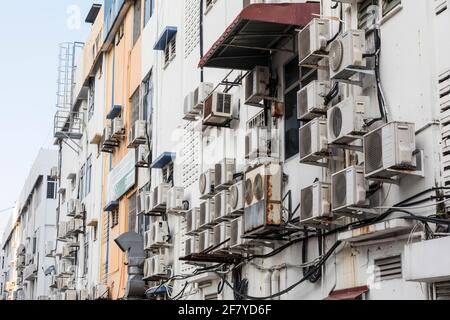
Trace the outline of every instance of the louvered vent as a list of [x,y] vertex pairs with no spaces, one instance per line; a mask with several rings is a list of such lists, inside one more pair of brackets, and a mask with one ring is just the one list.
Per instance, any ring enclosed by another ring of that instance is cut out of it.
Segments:
[[358,29],[367,31],[373,29],[378,19],[378,11],[379,13],[378,4],[378,0],[367,0],[358,4]]
[[[192,247],[192,242],[196,240],[194,239],[196,238],[187,236],[186,233],[190,231],[188,226],[193,224],[192,223],[192,215],[190,215],[190,221],[188,221],[188,215],[186,215],[186,217],[182,219],[181,228],[181,249],[180,256],[183,257],[188,255],[192,253],[187,248],[187,246]],[[185,262],[181,261],[180,262],[180,269],[182,274],[192,274],[196,267]]]
[[201,133],[194,129],[194,122],[189,122],[184,126],[183,143],[183,153],[182,157],[183,175],[183,187],[186,189],[194,184],[197,180],[199,176],[200,153],[201,137]]
[[450,300],[450,281],[445,281],[447,282],[439,282],[434,284],[434,295],[435,293],[434,299],[437,300]]
[[400,255],[392,257],[379,259],[374,261],[375,267],[375,274],[377,282],[382,281],[402,278],[402,273],[401,256]]
[[447,0],[434,0],[435,14],[438,15],[439,15],[446,11],[448,6],[447,4]]
[[311,125],[305,125],[307,126],[302,127],[300,133],[300,141],[301,139],[300,148],[300,157],[302,158],[311,154],[312,152],[312,146],[311,141],[312,137],[311,130]]
[[200,20],[200,0],[185,0],[184,7],[184,11],[185,15],[184,19],[185,41],[185,46],[184,50],[186,58],[192,53],[199,43],[200,39],[200,26],[199,28]]
[[443,157],[442,161],[443,163],[442,167],[445,186],[450,186],[450,69],[441,73],[438,78],[439,98],[440,107],[441,113],[440,118],[442,130],[442,135]]
[[303,190],[302,189],[301,196],[301,220],[306,220],[312,218],[313,212],[313,189],[314,188],[310,187]]
[[247,121],[247,129],[251,129],[260,127],[265,127],[266,125],[264,110],[261,110],[260,112],[253,117]]
[[339,208],[345,206],[347,203],[347,176],[345,171],[340,173],[333,177],[333,208]]

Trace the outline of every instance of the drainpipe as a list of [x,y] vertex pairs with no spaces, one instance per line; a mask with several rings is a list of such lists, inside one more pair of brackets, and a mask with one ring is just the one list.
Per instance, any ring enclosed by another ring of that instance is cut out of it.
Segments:
[[[278,270],[276,270],[272,273],[271,278],[271,286],[272,294],[275,294],[280,292],[280,271]],[[280,296],[272,298],[272,300],[280,300]]]
[[[199,25],[200,31],[199,29],[199,34],[200,40],[199,38],[200,48],[200,59],[203,58],[204,52],[204,45],[203,26],[203,13],[204,15],[203,9],[204,7],[203,6],[204,0],[200,0],[200,18]],[[200,78],[201,82],[204,82],[204,70],[205,69],[201,68],[200,73]]]

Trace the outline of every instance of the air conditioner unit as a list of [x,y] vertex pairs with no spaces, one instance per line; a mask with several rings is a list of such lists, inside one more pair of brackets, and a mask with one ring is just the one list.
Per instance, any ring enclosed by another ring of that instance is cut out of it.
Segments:
[[298,91],[297,96],[297,111],[299,120],[309,120],[326,115],[326,111],[327,107],[324,100],[327,95],[330,91],[331,86],[329,81],[313,81],[305,87]]
[[60,239],[64,239],[66,237],[67,233],[67,222],[63,221],[61,221],[58,226],[58,238]]
[[209,198],[213,196],[214,195],[215,185],[215,171],[214,169],[210,169],[200,175],[199,179],[199,183],[200,199],[204,200]]
[[78,293],[78,300],[84,301],[89,300],[89,295],[88,290],[79,290]]
[[229,241],[231,237],[231,224],[228,222],[222,222],[222,223],[218,225],[213,228],[213,240],[214,252],[220,251],[229,248]]
[[194,108],[194,94],[195,93],[191,92],[185,96],[184,101],[184,105],[183,109],[184,113],[183,119],[189,121],[195,121],[198,116],[199,116],[200,112],[199,110],[195,109]]
[[199,236],[199,253],[201,253],[213,246],[214,240],[213,236],[213,232],[210,230],[206,230],[202,232],[201,232]]
[[233,114],[233,95],[226,93],[217,92],[213,92],[210,96],[207,97],[204,103],[203,124],[213,126],[223,126],[228,124],[232,120]]
[[243,216],[238,218],[230,222],[230,235],[229,248],[232,250],[239,250],[244,249],[245,245],[245,239],[242,238],[244,235]]
[[77,291],[75,290],[66,290],[64,293],[65,299],[63,299],[69,301],[73,301],[77,300]]
[[319,19],[315,18],[304,28],[298,33],[299,59],[300,65],[311,66],[317,65],[319,61],[323,59],[327,54],[326,49],[328,42],[330,38],[330,25],[329,20],[323,19]]
[[329,49],[330,78],[334,80],[348,80],[356,73],[360,70],[366,70],[366,60],[363,55],[365,54],[366,46],[365,31],[361,30],[350,30],[340,35],[337,39],[332,42]]
[[245,173],[245,183],[244,187],[245,197],[245,206],[244,219],[245,233],[257,234],[281,225],[281,212],[282,190],[283,170],[280,164],[271,163],[257,166]]
[[343,211],[351,211],[352,208],[368,207],[368,200],[366,197],[366,193],[368,189],[368,186],[364,176],[364,171],[363,167],[357,166],[352,166],[332,175],[332,210],[336,213]]
[[167,200],[167,213],[177,214],[183,212],[187,211],[186,210],[184,202],[184,188],[182,187],[173,187],[168,191]]
[[193,208],[187,212],[185,216],[186,228],[186,235],[197,235],[198,233],[198,229],[200,225],[200,208],[195,207],[197,208]]
[[74,216],[75,219],[84,219],[86,211],[85,206],[81,201],[78,201],[76,205],[76,208]]
[[202,231],[203,230],[210,228],[215,222],[214,223],[215,211],[215,202],[213,197],[212,199],[208,199],[200,204],[200,212],[199,225],[198,230]]
[[204,102],[209,95],[210,97],[210,95],[214,89],[214,85],[212,83],[208,83],[204,82],[205,83],[200,83],[199,87],[196,88],[193,93],[193,109],[201,112],[202,111],[204,106]]
[[229,190],[229,193],[227,199],[227,204],[228,208],[227,215],[232,216],[239,216],[243,213],[244,209],[244,188],[243,181],[238,181],[238,182],[231,186]]
[[229,188],[233,184],[234,176],[236,169],[236,159],[224,159],[215,165],[215,171],[214,169],[215,176],[214,183],[214,187],[215,193]]
[[50,177],[53,179],[57,179],[59,175],[58,172],[58,167],[52,167],[50,173]]
[[57,281],[56,286],[58,290],[67,290],[70,286],[70,279],[67,277],[59,277],[55,280]]
[[300,146],[299,144],[300,162],[303,163],[307,163],[316,162],[320,160],[329,155],[328,143],[327,130],[327,121],[323,119],[314,119],[299,129],[299,136]]
[[229,190],[225,190],[216,195],[214,199],[215,212],[214,217],[214,222],[218,223],[232,219],[233,219],[241,215],[243,211],[244,202],[243,197],[244,196],[242,188],[243,184],[241,180],[239,183],[232,186]]
[[364,155],[365,159],[364,164],[365,178],[388,178],[399,175],[399,173],[408,173],[408,171],[415,171],[417,168],[417,162],[414,153],[416,149],[415,132],[415,127],[414,123],[398,122],[391,122],[367,134],[364,138]]
[[269,133],[267,128],[263,127],[258,127],[248,130],[250,131],[246,134],[245,141],[245,155],[246,159],[250,159],[253,160],[259,158],[268,157],[270,153],[269,150],[270,133]]
[[146,125],[146,121],[144,120],[137,120],[132,127],[129,132],[128,137],[128,147],[131,148],[135,148],[139,145],[147,143]]
[[166,265],[165,256],[163,255],[155,255],[145,260],[144,267],[144,280],[146,280],[157,277],[157,278],[166,277],[167,275],[167,269]]
[[68,212],[67,216],[74,216],[77,214],[77,210],[79,212],[84,212],[84,207],[80,200],[76,199],[70,199],[68,202]]
[[74,219],[76,218],[72,219],[67,223],[67,235],[74,235],[80,233],[82,233],[84,229],[84,223],[82,219]]
[[136,198],[136,214],[138,215],[147,213],[146,212],[146,196],[148,193],[149,192],[140,191],[142,192],[138,192]]
[[152,250],[160,248],[168,245],[169,237],[170,237],[169,232],[169,226],[167,221],[159,221],[151,224],[150,230],[145,233],[145,250]]
[[144,192],[143,196],[144,200],[144,204],[145,214],[150,214],[153,207],[153,193],[150,191],[146,191],[148,192]]
[[186,238],[185,243],[185,250],[184,252],[185,256],[190,256],[190,255],[199,253],[199,238],[195,236],[196,237],[190,237]]
[[153,199],[152,200],[152,209],[149,211],[152,213],[158,213],[165,212],[166,210],[167,202],[167,198],[168,192],[171,186],[167,183],[163,183],[156,187],[155,188],[152,192]]
[[366,119],[366,113],[370,105],[370,98],[365,96],[360,96],[358,97],[350,97],[333,107],[329,109],[327,118],[328,124],[328,140],[330,144],[347,144],[361,138],[367,131],[364,120]]
[[143,168],[147,168],[149,167],[150,155],[149,146],[146,144],[141,144],[143,145],[139,145],[136,149],[136,167]]
[[332,217],[330,201],[330,184],[319,182],[317,182],[310,186],[301,190],[300,223],[302,225],[311,225],[320,224],[324,220],[330,219]]
[[112,138],[117,139],[121,139],[124,137],[125,133],[124,121],[123,120],[121,117],[117,117],[112,120]]
[[66,259],[70,259],[75,258],[76,248],[73,247],[67,244],[65,244],[62,249],[62,258]]
[[269,97],[270,81],[270,71],[268,67],[260,66],[256,66],[252,71],[248,73],[244,80],[245,86],[245,104],[252,105],[257,105],[265,98]]

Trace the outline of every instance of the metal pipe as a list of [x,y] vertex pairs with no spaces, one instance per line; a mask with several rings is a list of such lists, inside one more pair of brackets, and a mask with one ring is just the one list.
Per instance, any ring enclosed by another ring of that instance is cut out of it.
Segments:
[[[272,294],[274,294],[280,292],[280,271],[278,270],[276,270],[272,273],[271,278],[271,286]],[[279,296],[272,299],[273,300],[280,300],[280,298]]]
[[391,242],[399,240],[418,238],[423,238],[425,234],[421,231],[411,234],[407,234],[399,236],[395,236],[393,237],[375,240],[371,240],[362,242],[352,243],[351,245],[354,247],[368,246],[383,243]]

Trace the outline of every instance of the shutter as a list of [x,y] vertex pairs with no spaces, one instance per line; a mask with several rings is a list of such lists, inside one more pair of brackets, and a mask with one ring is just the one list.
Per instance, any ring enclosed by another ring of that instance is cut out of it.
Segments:
[[450,186],[450,69],[441,73],[438,77],[438,98],[440,106],[440,118],[442,134],[443,156],[442,160],[443,182],[445,186]]
[[439,282],[434,284],[434,288],[435,300],[450,300],[450,281],[445,281],[447,282]]
[[384,258],[375,260],[375,274],[377,282],[382,281],[395,279],[402,278],[402,274],[401,255],[392,257]]
[[182,157],[183,177],[183,186],[185,189],[193,185],[197,180],[200,174],[199,172],[200,156],[200,151],[201,133],[195,130],[194,122],[188,122],[184,128]]

